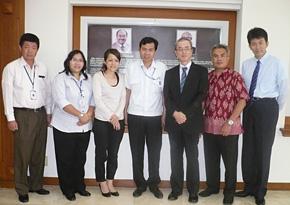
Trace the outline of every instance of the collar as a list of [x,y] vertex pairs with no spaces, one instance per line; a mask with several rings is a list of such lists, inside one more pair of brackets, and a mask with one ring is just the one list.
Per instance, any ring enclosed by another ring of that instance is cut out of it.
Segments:
[[[218,77],[222,77],[226,79],[227,79],[230,74],[233,70],[228,67],[225,67],[220,76]],[[213,70],[212,73],[216,78],[217,76],[215,70]]]
[[188,64],[184,65],[180,64],[179,66],[181,70],[182,68],[183,67],[187,67],[188,71],[190,69],[192,62],[191,60]]
[[[263,64],[265,63],[269,56],[268,52],[267,51],[261,59],[260,58],[260,63]],[[254,57],[254,58],[257,63],[258,59]]]
[[[148,69],[152,69],[157,67],[156,64],[155,60],[153,58],[153,60],[149,68]],[[141,60],[140,58],[140,64],[142,69],[146,68],[147,69],[143,62],[142,58]]]
[[[24,58],[23,57],[22,55],[20,59],[20,64],[22,67],[25,66],[27,67],[28,65]],[[35,58],[34,60],[34,64],[33,67],[38,66],[38,62]]]

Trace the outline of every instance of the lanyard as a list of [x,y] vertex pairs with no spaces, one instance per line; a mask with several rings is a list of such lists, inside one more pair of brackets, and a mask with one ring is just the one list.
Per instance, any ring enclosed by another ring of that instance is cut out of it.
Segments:
[[81,97],[85,97],[83,95],[83,91],[81,87],[82,87],[82,81],[83,83],[82,79],[80,82],[80,86],[78,83],[76,79],[72,77],[72,78],[79,89]]
[[152,76],[148,76],[144,70],[143,66],[141,66],[141,68],[146,77],[147,77],[152,80],[157,80],[160,78],[155,79],[154,77],[153,79],[153,76],[156,70],[155,66],[154,69],[151,75]]
[[28,72],[25,66],[23,66],[30,81],[32,85],[32,89],[34,89],[35,75],[35,65],[34,68],[33,80],[33,82],[29,74],[28,73]]

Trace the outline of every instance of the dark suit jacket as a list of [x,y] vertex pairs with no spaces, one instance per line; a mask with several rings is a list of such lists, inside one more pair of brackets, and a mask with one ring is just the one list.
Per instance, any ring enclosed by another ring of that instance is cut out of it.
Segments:
[[[180,76],[179,65],[167,71],[166,70],[164,85],[164,93],[166,112],[166,119],[165,130],[168,132],[174,132],[174,130],[181,129],[188,133],[202,133],[204,128],[203,119],[202,103],[206,96],[208,85],[208,70],[204,67],[192,63],[187,77],[184,86],[182,93],[180,93]],[[176,122],[173,116],[174,111],[181,111],[185,114],[187,118],[186,122],[180,125]]]

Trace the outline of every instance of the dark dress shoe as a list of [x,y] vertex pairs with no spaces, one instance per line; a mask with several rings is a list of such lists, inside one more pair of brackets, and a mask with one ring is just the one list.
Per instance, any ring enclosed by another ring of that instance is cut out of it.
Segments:
[[50,192],[48,190],[42,189],[38,189],[40,190],[30,190],[28,191],[34,193],[34,192],[41,195],[48,195]]
[[68,200],[71,201],[75,201],[76,199],[76,197],[74,193],[69,193],[65,195]]
[[113,192],[110,192],[112,196],[119,196],[119,192],[117,191]]
[[205,190],[199,193],[199,196],[203,197],[207,197],[213,194],[217,194],[220,192],[218,191],[215,192],[208,189],[205,189]]
[[198,201],[198,195],[196,194],[189,194],[188,202],[193,203],[197,203]]
[[142,195],[142,193],[146,191],[146,188],[145,190],[141,188],[137,188],[133,193],[134,198],[135,197],[138,197]]
[[19,201],[23,203],[27,203],[29,201],[29,197],[26,193],[26,195],[19,195]]
[[232,205],[234,200],[234,197],[232,196],[224,196],[223,203],[225,205]]
[[154,194],[155,197],[159,199],[163,198],[163,193],[158,189],[160,188],[155,188],[157,189],[151,189],[150,192]]
[[77,193],[81,195],[82,196],[91,196],[91,195],[88,191],[84,190],[80,190],[75,193]]
[[254,196],[254,194],[243,190],[243,191],[234,192],[236,193],[234,195],[238,197],[245,197],[250,196]]
[[265,201],[264,197],[255,197],[255,203],[258,205],[265,205]]
[[168,196],[168,200],[172,201],[177,200],[179,195],[173,192],[171,192]]

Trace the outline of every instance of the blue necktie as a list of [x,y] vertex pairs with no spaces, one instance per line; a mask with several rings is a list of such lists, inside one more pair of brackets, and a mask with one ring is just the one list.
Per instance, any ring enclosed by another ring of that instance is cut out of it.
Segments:
[[183,70],[180,83],[180,92],[182,92],[185,82],[186,78],[186,73],[187,67],[182,67],[182,72]]
[[254,90],[256,89],[258,75],[260,67],[260,62],[258,59],[257,64],[253,73],[251,83],[249,92],[250,100],[248,102],[249,105],[252,105],[253,101]]

